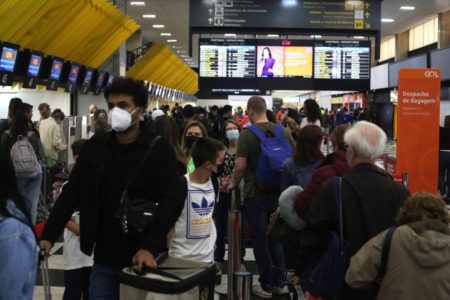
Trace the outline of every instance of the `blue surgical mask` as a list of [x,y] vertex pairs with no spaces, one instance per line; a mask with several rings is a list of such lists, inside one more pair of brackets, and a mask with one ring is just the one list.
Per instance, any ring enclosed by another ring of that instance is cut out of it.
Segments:
[[229,140],[237,140],[239,137],[239,130],[237,129],[232,129],[234,130],[230,130],[226,131],[226,135]]

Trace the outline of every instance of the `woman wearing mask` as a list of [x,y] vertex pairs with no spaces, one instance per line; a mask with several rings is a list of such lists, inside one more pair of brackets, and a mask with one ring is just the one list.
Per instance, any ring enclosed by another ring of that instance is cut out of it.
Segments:
[[296,140],[296,150],[292,157],[286,160],[283,166],[281,178],[281,190],[283,191],[288,187],[294,185],[301,186],[303,189],[309,183],[312,174],[315,168],[320,164],[324,157],[321,151],[321,144],[323,136],[323,131],[320,127],[313,125],[308,125],[301,130],[297,135]]
[[0,257],[0,299],[32,299],[35,283],[38,259],[38,252],[37,241],[33,231],[26,202],[18,190],[13,166],[10,159],[8,149],[0,144],[0,170],[2,170],[2,175],[0,178],[0,247],[2,250]]
[[[229,187],[233,182],[233,175],[232,175],[235,163],[238,144],[238,140],[240,133],[240,127],[236,121],[232,120],[227,120],[224,125],[224,129],[221,134],[221,139],[226,147],[224,163],[220,175],[219,173],[220,191],[219,200],[215,207],[214,217],[217,233],[216,250],[215,248],[214,258],[218,271],[220,271],[224,262],[225,248],[225,239],[227,231],[228,219],[228,213],[231,207],[231,194]],[[236,200],[236,204],[240,206],[239,192],[236,192],[237,199]],[[245,246],[241,252],[241,257],[243,258],[245,251]]]
[[200,138],[204,137],[208,137],[207,131],[201,122],[195,121],[191,121],[193,122],[188,123],[185,128],[183,133],[181,149],[186,158],[187,164],[187,173],[191,173],[195,170],[195,166],[191,157],[191,148],[194,143]]
[[[42,161],[44,157],[44,152],[42,144],[38,134],[29,128],[28,122],[28,118],[25,111],[21,110],[17,111],[11,122],[10,129],[6,131],[1,138],[1,143],[10,151],[15,143],[21,137],[27,139],[31,145],[38,162]],[[42,177],[42,168],[40,164],[36,164],[35,168],[36,170],[32,176],[33,177],[25,176],[17,177],[17,185],[20,192],[27,202],[27,205],[32,224],[36,223],[37,208],[39,200]]]
[[305,116],[302,120],[299,128],[303,128],[308,125],[315,125],[321,127],[322,121],[322,116],[320,108],[316,101],[313,99],[306,99],[304,103],[303,109]]

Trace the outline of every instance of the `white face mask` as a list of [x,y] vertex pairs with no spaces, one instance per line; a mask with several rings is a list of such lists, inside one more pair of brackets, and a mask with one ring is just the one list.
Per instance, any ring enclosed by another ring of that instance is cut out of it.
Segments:
[[110,124],[112,129],[113,130],[117,132],[123,132],[127,130],[132,125],[132,114],[139,108],[137,108],[130,113],[127,111],[117,107],[114,107],[113,109],[108,112],[108,124]]

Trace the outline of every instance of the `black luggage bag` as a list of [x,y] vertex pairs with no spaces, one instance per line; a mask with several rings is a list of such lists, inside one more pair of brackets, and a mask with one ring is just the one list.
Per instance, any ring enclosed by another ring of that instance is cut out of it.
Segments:
[[204,263],[192,261],[172,257],[168,257],[160,264],[157,269],[147,269],[145,274],[140,275],[131,267],[124,268],[120,275],[120,299],[135,300],[133,299],[152,300],[214,300],[214,293],[216,269],[214,263]]

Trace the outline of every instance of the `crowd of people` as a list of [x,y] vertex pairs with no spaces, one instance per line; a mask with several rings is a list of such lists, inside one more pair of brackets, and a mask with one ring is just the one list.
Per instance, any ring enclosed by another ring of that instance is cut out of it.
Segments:
[[[402,299],[421,298],[444,299],[450,296],[449,248],[450,240],[450,217],[442,199],[431,194],[421,193],[411,196],[408,190],[394,181],[388,173],[374,163],[383,154],[387,136],[380,127],[366,120],[364,109],[357,113],[358,123],[347,119],[348,114],[343,108],[332,117],[323,113],[315,100],[307,99],[301,111],[289,108],[273,113],[262,97],[254,96],[249,99],[245,110],[227,105],[221,107],[165,106],[147,113],[148,95],[141,83],[128,78],[116,78],[104,93],[109,112],[91,108],[95,121],[96,133],[89,140],[76,141],[72,146],[75,164],[68,180],[64,184],[38,241],[33,231],[43,172],[56,164],[67,147],[61,132],[62,111],[53,111],[45,103],[38,106],[42,119],[36,129],[31,121],[31,106],[16,98],[11,100],[7,124],[2,124],[0,155],[2,174],[0,181],[0,245],[4,251],[0,261],[0,299],[32,299],[39,247],[47,256],[64,230],[64,242],[66,299],[119,299],[120,271],[133,263],[138,268],[157,268],[161,253],[168,252],[169,256],[202,263],[214,263],[219,273],[224,262],[228,213],[232,205],[232,193],[237,195],[236,208],[243,212],[260,277],[251,291],[262,299],[288,293],[286,273],[290,268],[294,274],[291,283],[308,288],[304,278],[314,256],[326,246],[331,232],[342,232],[351,260],[341,290],[335,295],[318,295],[325,299]],[[386,273],[380,286],[376,287],[388,231],[392,226],[398,226],[393,233]],[[273,238],[268,232],[277,213],[289,230],[283,238]],[[132,205],[140,205],[153,217],[143,220],[128,213]],[[325,156],[321,150],[326,127],[330,129],[329,140],[333,151]],[[241,259],[245,266],[245,246],[242,242]],[[342,211],[334,204],[341,198]],[[28,170],[31,163],[36,170]],[[26,177],[23,168],[29,171]]]

